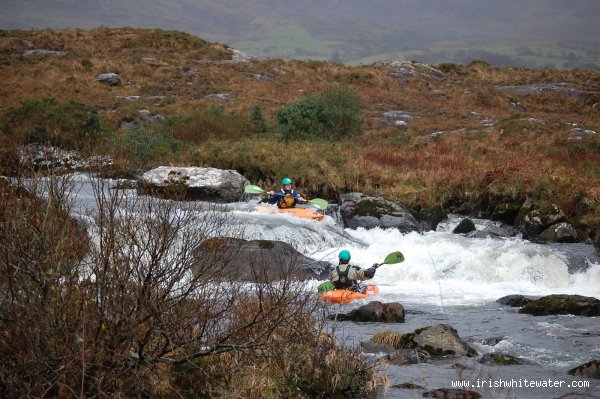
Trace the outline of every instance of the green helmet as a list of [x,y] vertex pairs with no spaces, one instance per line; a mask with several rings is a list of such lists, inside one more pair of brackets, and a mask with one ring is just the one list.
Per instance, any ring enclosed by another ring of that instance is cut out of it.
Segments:
[[283,178],[281,182],[283,186],[284,185],[289,185],[293,184],[293,183],[292,179],[291,179],[287,177],[285,178]]
[[339,254],[339,260],[342,261],[346,261],[346,262],[350,261],[351,257],[350,252],[347,250],[342,250]]

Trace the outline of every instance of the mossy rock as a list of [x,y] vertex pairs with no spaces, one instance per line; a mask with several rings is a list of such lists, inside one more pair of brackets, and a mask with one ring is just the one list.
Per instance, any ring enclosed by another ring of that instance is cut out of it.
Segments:
[[600,316],[600,300],[592,297],[588,297],[577,295],[549,295],[528,303],[519,310],[519,313],[524,313],[536,316],[547,315],[568,314],[591,317]]

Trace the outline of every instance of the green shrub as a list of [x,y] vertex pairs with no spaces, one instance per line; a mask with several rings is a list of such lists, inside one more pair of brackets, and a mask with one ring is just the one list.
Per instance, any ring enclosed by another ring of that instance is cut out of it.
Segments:
[[295,139],[313,139],[317,138],[330,139],[338,139],[362,133],[362,120],[359,109],[360,101],[358,94],[342,85],[331,87],[321,94],[315,94],[304,99],[300,100],[280,109],[277,114],[277,118],[280,128],[281,135],[284,140]]
[[166,160],[172,155],[179,153],[183,147],[183,143],[175,139],[168,134],[158,130],[152,130],[142,126],[133,128],[128,130],[121,136],[114,137],[111,146],[115,152],[120,153],[131,163],[133,168],[138,169],[146,168],[154,163]]
[[87,144],[96,142],[101,133],[101,126],[99,117],[96,109],[89,109],[83,104],[72,101],[62,105],[52,98],[22,100],[20,106],[9,109],[0,121],[0,129],[6,144],[21,145],[35,143],[56,145],[65,148],[78,149]]

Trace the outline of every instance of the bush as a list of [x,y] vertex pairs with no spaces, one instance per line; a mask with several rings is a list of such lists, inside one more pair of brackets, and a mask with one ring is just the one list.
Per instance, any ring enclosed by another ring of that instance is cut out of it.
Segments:
[[115,137],[110,145],[115,153],[122,155],[130,164],[130,168],[139,170],[147,167],[156,162],[164,161],[171,156],[180,152],[183,147],[183,143],[173,138],[168,134],[159,130],[151,130],[146,127],[140,126],[128,130],[121,136]]
[[356,92],[342,85],[331,87],[321,94],[316,94],[293,103],[280,109],[277,114],[277,118],[283,140],[296,139],[313,139],[317,138],[328,139],[338,139],[362,133],[362,119],[360,115],[360,98]]
[[[36,397],[153,397],[170,398],[193,397],[341,397],[342,393],[364,398],[373,371],[361,358],[346,350],[337,348],[335,340],[323,333],[324,319],[323,306],[303,284],[293,279],[298,263],[286,263],[289,272],[276,281],[252,284],[230,279],[225,270],[233,266],[226,259],[235,259],[236,249],[228,245],[211,248],[198,259],[195,248],[218,231],[235,236],[226,212],[211,211],[199,202],[158,201],[146,196],[132,196],[119,190],[110,190],[105,181],[95,180],[92,184],[96,207],[87,214],[86,223],[93,240],[69,218],[73,186],[66,175],[49,179],[32,179],[17,188],[0,181],[0,199],[5,206],[0,209],[0,329],[0,397]],[[263,276],[266,266],[259,259],[247,265],[255,276]]]
[[80,149],[84,144],[93,143],[100,137],[101,131],[100,121],[96,108],[89,109],[83,104],[72,101],[65,104],[58,103],[54,98],[33,99],[23,100],[20,106],[9,109],[0,122],[0,129],[3,134],[4,145],[19,145],[35,143],[52,145],[70,149]]

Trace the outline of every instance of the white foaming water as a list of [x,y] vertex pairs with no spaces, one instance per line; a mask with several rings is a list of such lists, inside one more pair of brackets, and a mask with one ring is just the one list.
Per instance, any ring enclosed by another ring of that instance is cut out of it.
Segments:
[[[404,303],[425,303],[439,305],[469,305],[494,301],[502,296],[511,294],[542,295],[558,293],[598,296],[600,288],[600,264],[591,265],[585,273],[569,275],[566,259],[561,253],[546,246],[531,243],[517,238],[505,239],[481,239],[469,238],[445,232],[412,233],[403,235],[397,230],[374,229],[368,230],[360,228],[356,230],[346,230],[352,237],[367,244],[367,248],[351,245],[343,246],[352,253],[352,263],[365,268],[376,262],[381,262],[389,252],[401,250],[406,259],[403,263],[381,266],[372,281],[380,287],[380,293],[383,299],[400,301]],[[336,264],[336,253],[343,248],[339,247],[321,252],[324,259]]]

